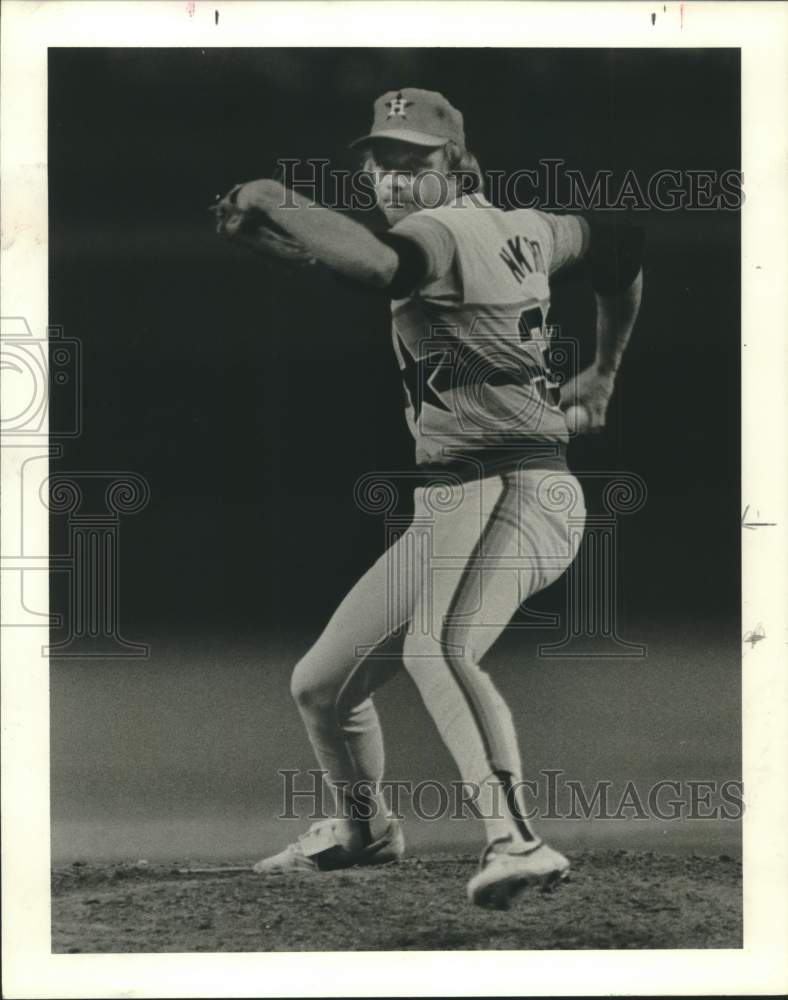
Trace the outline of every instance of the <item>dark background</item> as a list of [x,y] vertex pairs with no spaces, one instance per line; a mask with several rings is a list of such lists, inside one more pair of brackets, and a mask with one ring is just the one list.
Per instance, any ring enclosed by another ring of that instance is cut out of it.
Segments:
[[[352,484],[365,471],[411,468],[412,444],[404,424],[398,373],[389,342],[387,300],[341,286],[325,273],[286,275],[214,236],[208,205],[235,182],[271,174],[277,157],[325,157],[341,168],[355,165],[346,143],[367,129],[377,94],[408,85],[440,90],[464,112],[468,141],[485,169],[534,168],[540,158],[559,157],[590,180],[595,169],[635,170],[643,185],[655,170],[735,170],[740,164],[739,55],[737,50],[479,50],[51,49],[49,62],[50,320],[82,343],[83,433],[68,443],[52,470],[131,470],[146,477],[152,490],[149,506],[121,524],[121,616],[125,637],[152,644],[149,661],[53,661],[53,809],[57,851],[141,852],[152,823],[225,812],[230,830],[241,807],[270,814],[275,768],[312,763],[287,691],[289,671],[343,595],[383,546],[383,522],[355,507]],[[645,212],[648,232],[644,301],[602,439],[573,443],[570,461],[575,469],[633,471],[648,483],[646,508],[620,524],[620,628],[624,637],[650,646],[646,660],[536,663],[532,638],[504,637],[490,658],[524,728],[529,766],[597,767],[637,778],[739,774],[739,355],[740,345],[739,218],[736,212]],[[398,679],[381,697],[381,712],[405,733],[391,733],[392,759],[405,775],[450,766],[408,684]],[[584,283],[556,284],[551,320],[593,352],[592,296]],[[565,583],[560,582],[533,601],[534,608],[561,612]],[[94,832],[110,817],[125,820],[116,837]],[[144,818],[136,841],[129,832],[131,815]]]

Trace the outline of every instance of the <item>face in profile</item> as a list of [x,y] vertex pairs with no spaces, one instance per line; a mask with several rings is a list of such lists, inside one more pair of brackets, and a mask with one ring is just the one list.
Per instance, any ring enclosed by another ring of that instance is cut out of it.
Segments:
[[455,191],[454,180],[448,175],[448,157],[444,147],[432,148],[415,145],[392,139],[383,139],[371,144],[365,166],[372,175],[377,202],[391,224],[424,208],[434,208],[445,203]]

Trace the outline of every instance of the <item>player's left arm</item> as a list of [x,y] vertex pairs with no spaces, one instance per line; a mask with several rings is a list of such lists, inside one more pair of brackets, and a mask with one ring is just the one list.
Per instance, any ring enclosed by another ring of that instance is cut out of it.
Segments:
[[596,303],[596,349],[594,362],[562,387],[562,405],[565,409],[577,405],[585,407],[589,418],[587,430],[598,431],[604,428],[609,404],[623,356],[636,322],[642,298],[644,232],[643,227],[623,221],[617,224],[575,216],[554,217],[553,267],[558,270],[583,260],[588,264]]
[[315,259],[343,277],[359,284],[389,290],[402,280],[402,269],[411,270],[419,265],[419,261],[404,260],[401,252],[377,237],[367,228],[337,212],[312,202],[274,180],[262,179],[242,185],[235,194],[235,203],[241,212],[261,211],[306,249]]
[[605,426],[608,405],[613,392],[621,361],[635,325],[641,304],[643,284],[642,266],[638,266],[634,276],[628,273],[609,286],[595,286],[596,312],[596,353],[594,364],[577,376],[577,401],[586,407],[590,420],[590,430],[599,430]]

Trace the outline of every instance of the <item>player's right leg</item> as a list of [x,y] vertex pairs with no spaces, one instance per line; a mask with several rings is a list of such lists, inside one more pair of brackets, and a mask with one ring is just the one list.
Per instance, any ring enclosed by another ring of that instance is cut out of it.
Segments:
[[409,613],[408,602],[393,591],[390,572],[397,553],[389,549],[353,587],[339,606],[316,643],[296,665],[291,682],[291,690],[334,802],[334,815],[316,823],[309,830],[281,852],[259,862],[253,868],[260,873],[336,869],[358,864],[382,864],[399,858],[405,849],[399,823],[389,815],[379,789],[383,777],[384,751],[380,723],[370,694],[391,676],[392,660],[377,660],[368,654],[398,628]]

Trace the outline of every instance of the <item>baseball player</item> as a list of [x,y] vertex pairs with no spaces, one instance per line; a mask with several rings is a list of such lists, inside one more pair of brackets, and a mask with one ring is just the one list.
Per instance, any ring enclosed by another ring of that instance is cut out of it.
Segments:
[[[523,602],[558,578],[574,559],[585,517],[582,488],[566,466],[567,409],[579,430],[602,429],[618,369],[639,309],[642,283],[640,238],[630,230],[625,240],[575,214],[558,216],[534,210],[499,211],[483,198],[480,166],[467,149],[462,114],[440,93],[404,87],[376,100],[371,130],[353,144],[363,151],[378,203],[392,227],[380,236],[335,211],[311,203],[270,179],[237,186],[219,205],[218,229],[225,236],[294,260],[319,262],[350,281],[383,290],[391,299],[393,347],[405,387],[405,411],[419,472],[412,524],[348,593],[312,648],[295,667],[291,690],[336,802],[336,818],[318,822],[284,851],[253,866],[260,873],[326,870],[391,862],[404,854],[403,832],[383,801],[384,745],[372,694],[382,678],[372,651],[391,634],[404,631],[403,661],[483,818],[487,840],[479,870],[466,887],[471,903],[504,909],[530,884],[550,885],[567,876],[569,860],[545,843],[526,820],[518,786],[522,780],[520,753],[511,713],[483,665],[483,657]],[[558,391],[547,364],[550,280],[557,272],[585,259],[597,294],[595,362]]]

